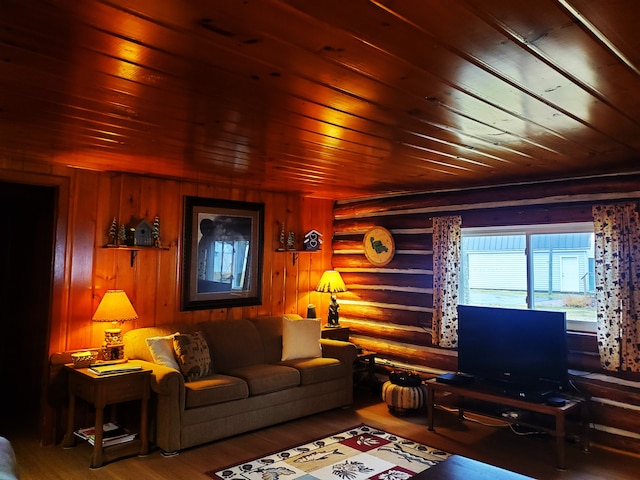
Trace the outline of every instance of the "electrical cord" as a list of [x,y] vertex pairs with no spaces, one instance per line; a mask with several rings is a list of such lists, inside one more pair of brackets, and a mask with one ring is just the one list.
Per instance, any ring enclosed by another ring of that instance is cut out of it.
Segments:
[[[467,416],[465,413],[462,417],[465,420],[472,422],[477,423],[484,426],[496,428],[508,428],[515,434],[520,436],[539,435],[547,435],[549,432],[539,431],[526,431],[528,432],[519,431],[514,427],[518,425],[511,422],[493,422],[491,423],[483,422],[476,418]],[[460,409],[437,404],[433,406],[451,413],[459,413]]]

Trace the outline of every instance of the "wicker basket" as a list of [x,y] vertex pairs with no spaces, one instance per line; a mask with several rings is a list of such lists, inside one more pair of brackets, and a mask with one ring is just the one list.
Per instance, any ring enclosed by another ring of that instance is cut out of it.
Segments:
[[96,361],[98,355],[98,351],[84,351],[80,352],[76,352],[71,355],[74,367],[75,368],[85,368],[89,366]]

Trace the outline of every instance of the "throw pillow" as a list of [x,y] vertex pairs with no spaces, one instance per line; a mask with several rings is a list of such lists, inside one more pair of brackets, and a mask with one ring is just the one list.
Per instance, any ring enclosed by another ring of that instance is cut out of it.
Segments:
[[316,319],[290,319],[283,317],[283,338],[282,361],[303,358],[314,358],[323,356],[320,344],[321,332],[320,320]]
[[179,332],[173,333],[175,334],[164,336],[150,337],[145,339],[153,361],[157,364],[166,366],[179,371],[180,369],[175,357],[175,353],[173,343],[174,336],[179,334]]
[[192,381],[202,377],[208,375],[211,370],[211,359],[208,345],[204,337],[203,333],[199,331],[192,334],[176,334],[173,339],[173,344],[178,363],[181,371],[187,381]]

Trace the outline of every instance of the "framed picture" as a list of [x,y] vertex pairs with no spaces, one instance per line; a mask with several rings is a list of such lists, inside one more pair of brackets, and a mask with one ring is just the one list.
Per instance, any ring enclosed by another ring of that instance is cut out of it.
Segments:
[[194,197],[188,196],[184,200],[183,257],[181,276],[182,299],[181,310],[195,310],[255,305],[261,304],[263,250],[264,204]]

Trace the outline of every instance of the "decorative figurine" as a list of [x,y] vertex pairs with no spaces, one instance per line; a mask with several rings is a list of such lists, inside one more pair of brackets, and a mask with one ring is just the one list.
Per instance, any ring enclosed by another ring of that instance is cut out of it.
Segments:
[[121,245],[126,245],[126,239],[127,239],[126,235],[125,224],[121,224],[119,229],[118,236],[118,244]]
[[152,233],[153,243],[155,247],[160,247],[160,221],[158,216],[156,214],[153,224],[153,228]]
[[290,250],[294,250],[295,248],[295,236],[293,231],[290,231],[288,235],[287,242],[287,248]]
[[278,251],[284,251],[285,249],[285,227],[284,223],[280,223],[281,229],[280,228],[279,241],[279,246]]
[[339,307],[336,296],[332,294],[331,298],[331,302],[328,309],[328,327],[339,327]]
[[111,245],[116,245],[117,243],[117,222],[115,217],[114,217],[108,233],[108,237],[109,237],[108,243]]

